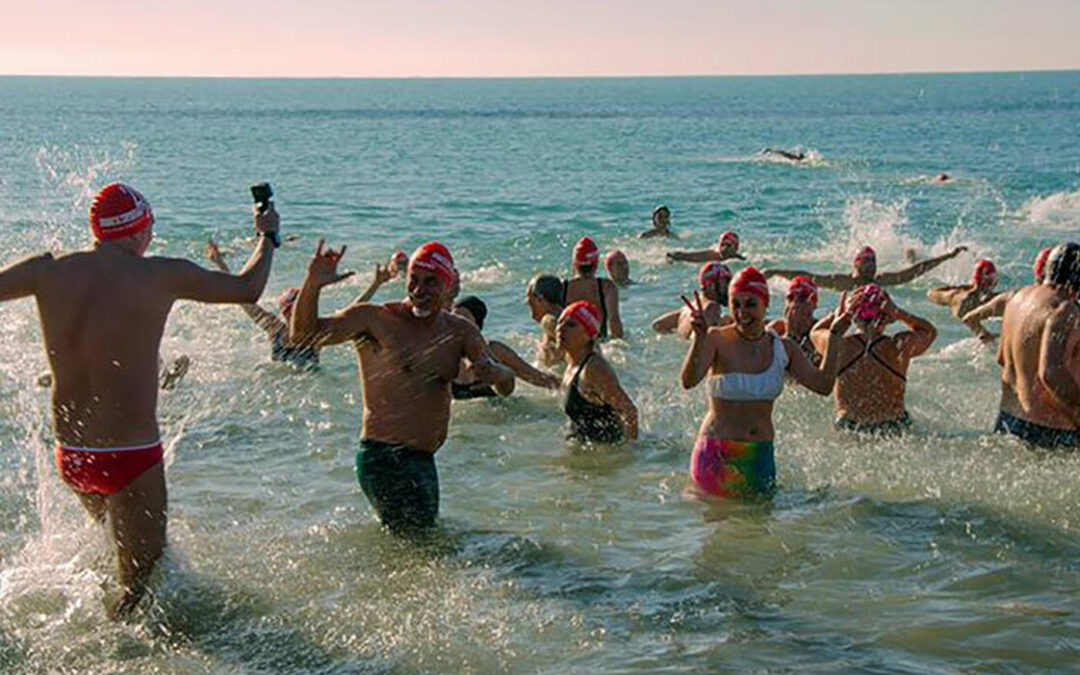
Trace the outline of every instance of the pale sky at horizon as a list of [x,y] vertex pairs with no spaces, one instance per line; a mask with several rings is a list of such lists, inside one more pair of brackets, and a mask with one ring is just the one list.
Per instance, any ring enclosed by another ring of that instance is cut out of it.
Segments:
[[1080,3],[1073,0],[911,0],[904,2],[881,0],[557,0],[526,3],[509,0],[397,0],[383,3],[342,0],[307,0],[303,4],[281,0],[189,0],[173,3],[129,0],[70,2],[55,0],[0,0],[0,74],[312,77],[374,77],[764,74],[1080,69]]

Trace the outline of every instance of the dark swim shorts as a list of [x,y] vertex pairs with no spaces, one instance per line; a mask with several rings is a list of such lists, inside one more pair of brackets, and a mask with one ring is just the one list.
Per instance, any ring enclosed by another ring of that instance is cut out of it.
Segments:
[[439,506],[439,484],[433,453],[416,450],[404,445],[368,439],[360,439],[361,448],[356,457],[358,481],[366,497],[375,510],[382,524],[396,534],[411,534],[434,526]]
[[1001,410],[993,432],[1013,435],[1028,443],[1044,449],[1067,449],[1080,447],[1080,433],[1074,430],[1062,429],[1043,426],[1023,419],[1005,412]]

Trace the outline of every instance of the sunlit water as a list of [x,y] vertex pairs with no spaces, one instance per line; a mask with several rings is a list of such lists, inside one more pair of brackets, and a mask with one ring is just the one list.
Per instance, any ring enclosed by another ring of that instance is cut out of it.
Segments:
[[[931,285],[966,280],[977,256],[994,258],[1010,286],[1028,281],[1032,256],[1044,245],[1080,234],[1080,73],[1010,75],[523,81],[303,81],[0,79],[0,259],[86,244],[85,214],[91,192],[113,179],[131,181],[147,194],[157,215],[155,252],[199,258],[206,237],[219,238],[240,266],[249,247],[248,184],[266,178],[274,184],[285,231],[301,236],[278,254],[264,302],[298,281],[318,236],[346,245],[356,278],[323,294],[326,311],[360,293],[375,261],[436,236],[452,246],[468,292],[482,296],[491,307],[486,333],[531,354],[536,330],[523,305],[524,282],[537,271],[565,272],[572,242],[584,233],[627,252],[638,284],[622,294],[628,340],[604,348],[642,412],[642,439],[625,451],[580,452],[565,446],[558,398],[522,384],[510,400],[459,402],[439,461],[443,534],[427,548],[402,543],[380,530],[354,479],[360,396],[353,355],[346,347],[326,350],[320,374],[296,374],[270,362],[262,334],[239,309],[178,304],[167,327],[162,356],[191,355],[192,372],[160,401],[170,488],[170,549],[151,599],[129,624],[107,621],[101,599],[115,583],[105,541],[55,474],[46,392],[34,383],[46,366],[32,300],[0,306],[0,670],[19,672],[566,672],[800,668],[889,672],[1075,668],[1080,647],[1080,458],[1039,454],[990,434],[1000,387],[994,357],[924,294]],[[649,334],[648,322],[693,286],[693,267],[661,264],[665,248],[710,246],[725,228],[739,231],[751,262],[839,270],[865,242],[877,247],[883,269],[902,266],[907,248],[925,257],[964,243],[972,250],[895,294],[902,305],[940,325],[938,343],[912,366],[908,398],[915,431],[903,440],[875,441],[833,432],[830,401],[790,387],[776,406],[780,489],[772,503],[709,506],[685,496],[690,449],[705,404],[703,391],[682,392],[675,378],[686,343]],[[657,203],[670,205],[679,242],[636,241]],[[758,156],[761,147],[802,147],[811,159],[800,165]],[[402,295],[396,283],[379,292],[383,300]],[[955,176],[949,185],[931,182],[940,170]]]

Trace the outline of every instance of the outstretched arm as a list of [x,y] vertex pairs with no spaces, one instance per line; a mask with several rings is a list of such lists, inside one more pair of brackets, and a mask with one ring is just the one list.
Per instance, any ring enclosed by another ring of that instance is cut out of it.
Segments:
[[660,316],[652,322],[652,327],[655,332],[665,334],[674,333],[678,327],[679,321],[682,311],[680,310],[674,310]]
[[12,264],[0,271],[0,301],[3,301],[30,296],[37,292],[39,276],[53,259],[51,253],[46,253],[27,258]]
[[464,346],[464,355],[473,366],[473,370],[479,380],[493,387],[500,396],[509,396],[515,388],[515,377],[513,371],[493,358],[486,342],[477,328],[472,324],[460,318],[462,329],[466,332]]
[[[245,303],[240,306],[250,318],[265,331],[272,336],[281,331],[287,330],[287,325],[274,314],[265,310],[256,303]],[[232,274],[221,253],[214,239],[209,239],[204,250],[206,257],[223,273]]]
[[689,251],[675,251],[666,253],[666,257],[669,262],[702,262],[717,261],[721,260],[720,254],[716,251],[712,249]]
[[558,389],[562,383],[559,378],[534,367],[523,359],[510,347],[500,342],[490,341],[488,345],[490,352],[499,362],[512,370],[517,378],[538,387],[550,389]]
[[935,304],[951,307],[954,300],[958,295],[969,289],[965,286],[947,286],[932,289],[927,292],[928,299]]
[[967,250],[967,246],[959,246],[946,254],[920,262],[906,269],[896,272],[880,273],[875,280],[881,286],[889,286],[907,283],[937,267],[944,262],[957,256]]
[[855,280],[848,274],[818,274],[802,270],[788,269],[765,269],[762,274],[767,278],[771,278],[777,276],[789,279],[800,277],[808,277],[820,288],[826,288],[841,291],[849,291],[855,289]]
[[964,315],[961,320],[984,342],[992,341],[996,336],[982,325],[982,322],[990,318],[1003,316],[1008,303],[1016,293],[1015,289],[997,295],[988,301]]
[[[240,273],[235,275],[207,270],[189,261],[176,259],[162,259],[165,282],[177,299],[186,299],[209,303],[224,303],[239,304],[256,302],[264,289],[270,270],[274,247],[268,236],[259,236],[253,253]],[[262,235],[278,231],[279,217],[271,202],[262,212],[254,208],[254,222],[256,231]]]

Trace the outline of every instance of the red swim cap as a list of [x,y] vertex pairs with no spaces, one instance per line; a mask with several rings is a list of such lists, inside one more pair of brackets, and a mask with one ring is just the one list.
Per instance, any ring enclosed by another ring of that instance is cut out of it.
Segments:
[[876,252],[871,246],[865,246],[854,256],[854,264],[857,265],[866,260],[874,260],[876,263]]
[[452,257],[448,249],[439,242],[432,241],[424,244],[416,249],[409,260],[408,269],[410,273],[415,268],[433,273],[441,279],[447,288],[452,287],[457,280],[458,274]]
[[581,300],[573,303],[564,308],[559,317],[560,321],[566,319],[571,318],[584,328],[589,337],[594,339],[599,335],[601,326],[601,320],[600,313],[597,307],[591,303]]
[[300,293],[300,288],[289,288],[281,294],[278,301],[280,312],[285,316],[289,315]]
[[729,291],[732,296],[742,293],[750,293],[760,298],[767,307],[770,296],[768,284],[766,279],[760,271],[753,267],[747,267],[742,270],[735,276],[730,285]]
[[986,289],[991,289],[997,284],[998,278],[998,272],[995,266],[991,261],[984,259],[980,259],[976,264],[973,276],[973,283],[977,288]]
[[96,196],[90,208],[89,215],[90,225],[96,239],[100,241],[122,238],[138,233],[153,223],[154,219],[150,205],[140,192],[129,186],[119,183],[112,183],[101,190]]
[[738,235],[734,232],[729,231],[722,234],[719,239],[717,251],[719,252],[728,246],[733,252],[738,252],[740,243]]
[[1045,269],[1047,260],[1052,249],[1048,247],[1041,250],[1035,259],[1034,264],[1034,274],[1037,282],[1041,283],[1044,279],[1046,270]]
[[585,236],[580,239],[576,244],[573,250],[573,262],[577,265],[596,265],[599,260],[599,251],[597,246],[591,237]]
[[699,270],[698,275],[699,286],[703,289],[707,288],[711,283],[720,283],[721,279],[725,285],[729,283],[732,277],[732,271],[725,265],[715,261],[705,263]]
[[862,322],[876,321],[882,318],[886,301],[888,297],[885,291],[878,284],[869,284],[863,287],[863,293],[861,299],[854,309],[855,319]]
[[805,300],[810,302],[812,307],[816,308],[819,300],[817,287],[810,277],[801,276],[793,279],[789,284],[787,291],[787,298],[790,300]]

